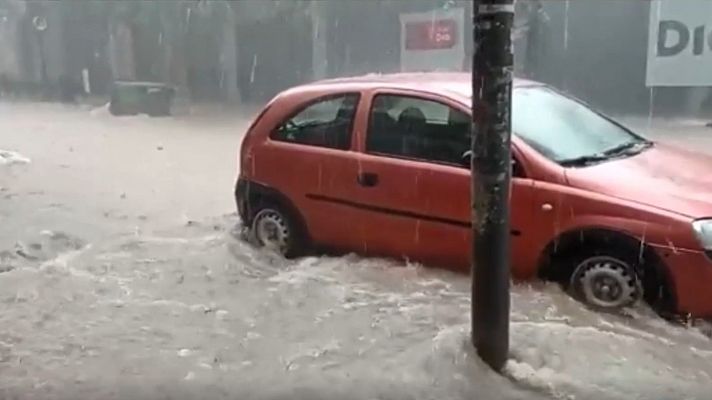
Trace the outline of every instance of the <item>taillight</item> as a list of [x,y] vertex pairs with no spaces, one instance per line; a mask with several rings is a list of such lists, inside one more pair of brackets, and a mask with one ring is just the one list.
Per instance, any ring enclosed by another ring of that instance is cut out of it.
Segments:
[[248,167],[250,162],[249,159],[249,146],[248,142],[249,136],[249,131],[243,140],[241,147],[240,158],[239,169],[240,167],[240,175],[242,176],[250,172]]

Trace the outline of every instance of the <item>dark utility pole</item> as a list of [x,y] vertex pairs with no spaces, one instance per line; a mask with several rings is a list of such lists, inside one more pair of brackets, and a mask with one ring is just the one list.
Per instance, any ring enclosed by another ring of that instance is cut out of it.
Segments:
[[509,348],[510,276],[510,249],[509,206],[511,171],[511,103],[513,56],[511,42],[511,31],[514,13],[513,0],[473,0],[473,86],[472,107],[473,111],[472,142],[472,225],[473,229],[472,290],[472,340],[479,356],[496,371],[501,371],[507,360]]

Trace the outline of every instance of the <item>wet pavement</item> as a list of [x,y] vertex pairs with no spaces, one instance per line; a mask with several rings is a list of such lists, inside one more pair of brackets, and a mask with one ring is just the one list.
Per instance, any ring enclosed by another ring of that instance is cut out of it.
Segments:
[[[641,306],[621,317],[592,313],[549,284],[518,285],[513,289],[512,356],[504,377],[494,374],[478,361],[469,344],[469,280],[465,277],[415,266],[350,256],[307,258],[290,262],[252,248],[234,237],[237,224],[232,197],[239,137],[249,121],[238,112],[209,113],[161,119],[143,117],[113,118],[105,110],[47,104],[0,104],[0,149],[5,150],[0,174],[0,399],[126,399],[131,398],[352,399],[708,399],[712,388],[712,343],[702,328],[671,325]],[[696,140],[708,140],[701,129]]]

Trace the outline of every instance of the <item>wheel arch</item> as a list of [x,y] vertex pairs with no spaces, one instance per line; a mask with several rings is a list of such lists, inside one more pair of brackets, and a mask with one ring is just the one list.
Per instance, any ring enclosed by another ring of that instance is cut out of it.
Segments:
[[642,273],[645,301],[661,313],[673,313],[677,304],[677,298],[673,281],[667,266],[658,253],[649,245],[630,233],[604,227],[582,227],[563,232],[547,244],[537,260],[537,272],[540,279],[561,282],[569,278],[573,272],[573,266],[566,265],[565,261],[582,252],[603,248],[609,248],[614,251],[623,251],[630,255],[637,255],[638,259],[637,272]]
[[242,220],[244,225],[249,226],[252,222],[259,204],[263,202],[272,202],[281,207],[293,217],[297,223],[305,240],[310,240],[310,238],[305,218],[290,198],[280,191],[272,187],[262,184],[245,180],[240,180],[236,186],[235,195],[238,211]]

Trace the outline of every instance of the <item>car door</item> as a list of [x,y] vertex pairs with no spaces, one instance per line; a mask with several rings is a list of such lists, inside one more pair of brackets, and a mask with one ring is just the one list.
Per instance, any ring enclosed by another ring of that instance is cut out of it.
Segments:
[[[455,264],[461,271],[469,268],[472,253],[471,248],[472,232],[470,220],[472,215],[471,206],[471,176],[469,167],[435,164],[430,168],[431,172],[422,176],[419,183],[421,187],[421,196],[427,203],[427,214],[435,221],[453,221],[449,224],[441,223],[428,224],[426,233],[435,245],[432,251],[443,254],[437,258]],[[527,177],[525,166],[520,153],[513,149],[513,169],[510,190],[510,211],[511,267],[513,278],[528,278],[531,253],[530,249],[532,241],[538,234],[535,229],[532,210],[535,197],[533,180]]]
[[359,148],[358,164],[351,180],[354,190],[349,194],[352,207],[359,209],[362,216],[350,229],[353,235],[353,248],[359,252],[369,255],[418,260],[418,247],[425,246],[425,240],[420,238],[422,203],[419,194],[418,179],[419,161],[402,155],[402,147],[408,145],[400,140],[397,121],[392,112],[385,104],[373,102],[383,92],[377,91],[369,91],[364,94],[364,111],[359,121],[360,129],[356,130]]
[[353,129],[360,93],[350,92],[329,94],[301,102],[274,126],[264,145],[258,146],[250,158],[251,168],[258,182],[280,192],[290,200],[302,216],[311,239],[318,245],[339,248],[347,247],[351,244],[349,232],[342,227],[351,225],[359,216],[357,211],[326,200],[335,193],[348,197],[347,191],[354,189],[342,182],[345,177],[353,174],[357,167],[356,154],[353,150]]
[[[359,233],[369,248],[364,250],[372,253],[405,258],[465,271],[470,265],[471,239],[470,172],[463,157],[470,146],[469,115],[462,106],[448,99],[422,94],[387,91],[371,93],[369,123],[362,141],[362,154],[359,161],[360,175],[369,180],[355,193],[356,202],[370,207],[370,215],[360,222]],[[520,250],[526,241],[525,225],[531,206],[531,181],[523,177],[513,179],[512,193],[513,263],[518,265]]]

